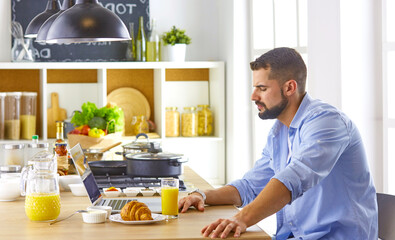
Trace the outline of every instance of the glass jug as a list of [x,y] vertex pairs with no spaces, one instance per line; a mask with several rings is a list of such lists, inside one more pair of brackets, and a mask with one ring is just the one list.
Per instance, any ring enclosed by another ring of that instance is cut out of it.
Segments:
[[44,172],[38,171],[30,171],[27,175],[26,181],[22,181],[23,184],[21,193],[25,198],[25,212],[27,216],[31,221],[35,221],[46,222],[55,220],[59,216],[60,212],[60,198],[58,180],[57,174],[53,173]]

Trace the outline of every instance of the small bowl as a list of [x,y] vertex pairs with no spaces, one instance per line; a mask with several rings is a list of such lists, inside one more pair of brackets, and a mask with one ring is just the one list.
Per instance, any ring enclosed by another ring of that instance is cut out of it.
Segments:
[[73,184],[82,183],[81,179],[79,175],[67,175],[63,176],[59,176],[59,180],[60,190],[63,191],[70,191],[70,189],[69,184]]
[[140,188],[127,188],[123,190],[123,192],[126,196],[130,197],[134,197],[138,195],[140,192]]
[[143,196],[152,196],[157,192],[153,189],[147,188],[143,188],[145,189],[141,189],[140,193],[141,192]]
[[99,210],[95,209],[96,210],[90,210],[87,212],[83,212],[82,215],[83,221],[86,223],[102,223],[106,221],[107,211],[103,210]]
[[11,178],[9,179],[0,179],[0,201],[13,201],[17,199],[20,195],[20,191],[19,180],[18,178]]
[[122,192],[120,188],[115,188],[118,190],[116,191],[108,191],[107,192],[108,188],[104,188],[106,189],[103,189],[103,193],[108,197],[116,197],[120,196],[120,195]]
[[87,208],[88,211],[101,210],[107,211],[106,212],[106,218],[108,219],[111,214],[112,211],[112,207],[110,206],[91,206]]
[[82,183],[78,183],[76,184],[70,184],[68,185],[71,190],[72,194],[75,196],[87,196],[87,193],[85,188],[83,184]]

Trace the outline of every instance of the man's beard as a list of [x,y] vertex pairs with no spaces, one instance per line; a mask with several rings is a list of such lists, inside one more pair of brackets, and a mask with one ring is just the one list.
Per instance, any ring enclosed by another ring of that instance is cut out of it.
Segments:
[[264,103],[256,101],[255,104],[262,106],[265,109],[264,112],[259,112],[258,115],[262,120],[270,119],[274,119],[278,117],[282,112],[284,110],[288,103],[288,99],[284,96],[283,92],[281,90],[281,95],[282,99],[280,103],[274,106],[270,109],[268,109]]

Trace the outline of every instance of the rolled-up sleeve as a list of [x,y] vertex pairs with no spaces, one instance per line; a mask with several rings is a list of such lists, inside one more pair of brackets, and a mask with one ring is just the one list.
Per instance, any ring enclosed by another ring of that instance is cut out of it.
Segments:
[[242,179],[236,180],[228,184],[235,187],[238,191],[240,195],[242,202],[242,207],[253,201],[266,185],[270,179],[275,175],[270,165],[272,160],[267,150],[269,146],[266,146],[262,153],[262,157],[258,160],[256,162],[253,168],[244,175]]
[[291,191],[292,195],[291,203],[305,192],[316,185],[331,173],[332,169],[336,164],[340,156],[349,143],[350,139],[348,124],[337,112],[325,111],[317,113],[306,119],[301,129],[297,130],[295,136],[298,147],[293,148],[298,150],[292,153],[291,159],[289,165],[272,177],[280,181]]

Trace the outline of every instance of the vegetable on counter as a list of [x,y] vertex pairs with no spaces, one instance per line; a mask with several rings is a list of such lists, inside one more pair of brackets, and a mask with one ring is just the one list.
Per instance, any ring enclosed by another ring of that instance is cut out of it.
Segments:
[[108,103],[106,107],[98,108],[95,104],[90,102],[85,102],[81,108],[82,112],[76,112],[73,116],[71,122],[75,125],[79,126],[69,133],[74,134],[80,134],[92,136],[96,136],[103,134],[103,136],[108,133],[112,133],[119,132],[123,131],[124,125],[124,114],[121,108]]

